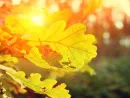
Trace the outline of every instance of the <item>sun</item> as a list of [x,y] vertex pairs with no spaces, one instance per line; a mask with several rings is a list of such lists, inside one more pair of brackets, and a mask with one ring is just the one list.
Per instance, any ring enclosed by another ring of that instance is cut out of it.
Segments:
[[33,21],[36,25],[40,26],[43,26],[44,24],[44,17],[45,19],[44,15],[39,15],[35,16],[31,16],[31,17],[32,23]]

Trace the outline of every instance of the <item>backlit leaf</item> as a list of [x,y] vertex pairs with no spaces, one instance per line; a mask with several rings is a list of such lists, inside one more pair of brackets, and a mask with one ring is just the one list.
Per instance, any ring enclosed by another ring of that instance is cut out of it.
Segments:
[[[43,33],[43,36],[37,36],[40,37],[41,43],[43,45],[48,45],[55,51],[63,56],[62,59],[59,60],[60,65],[64,68],[62,69],[68,68],[72,68],[76,69],[80,68],[86,63],[90,62],[92,58],[93,58],[97,55],[96,50],[97,49],[95,45],[92,44],[96,41],[96,40],[94,36],[89,34],[85,34],[86,29],[85,25],[78,23],[71,26],[66,29],[65,30],[66,25],[65,21],[61,20],[51,25],[47,31]],[[29,58],[32,57],[28,55],[25,55],[25,59],[26,58],[32,62],[38,62],[37,64],[39,64],[36,66],[44,66],[48,63],[40,59],[38,60],[38,58],[32,56],[33,58]],[[37,61],[34,61],[30,59],[34,59],[34,58],[37,59]],[[37,41],[39,44],[39,40],[37,37]],[[48,64],[47,66],[49,66]]]
[[18,62],[18,59],[15,57],[10,56],[12,55],[0,55],[0,63],[3,63],[8,62],[6,63],[12,62],[14,64]]
[[42,94],[46,94],[51,97],[54,98],[70,98],[69,91],[65,89],[66,85],[65,84],[61,84],[57,86],[55,86],[57,82],[56,80],[50,79],[46,79],[42,81],[39,79],[41,79],[41,75],[37,73],[32,73],[29,78],[25,78],[25,73],[22,71],[18,71],[18,72],[11,68],[3,66],[4,65],[0,65],[0,69],[5,70],[8,75],[10,76],[16,81],[21,84],[22,87],[27,87],[31,89],[32,90],[33,90],[38,93]]
[[91,75],[95,75],[96,74],[94,69],[90,66],[88,65],[84,65],[80,70],[80,72],[87,72]]

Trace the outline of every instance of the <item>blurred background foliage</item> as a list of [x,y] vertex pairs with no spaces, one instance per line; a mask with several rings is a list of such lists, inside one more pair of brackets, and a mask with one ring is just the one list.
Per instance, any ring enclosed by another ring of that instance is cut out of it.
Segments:
[[[98,52],[98,56],[89,64],[95,69],[96,75],[91,76],[86,73],[87,72],[81,73],[81,72],[69,74],[64,75],[64,73],[62,73],[58,75],[54,72],[52,73],[46,72],[46,74],[50,74],[50,77],[56,78],[57,75],[59,77],[58,81],[66,83],[71,95],[72,95],[72,98],[130,98],[130,60],[130,7],[130,0],[12,0],[12,4],[15,5],[22,3],[29,5],[34,5],[40,7],[48,7],[50,12],[55,12],[61,10],[68,9],[71,13],[72,15],[68,21],[68,24],[72,24],[78,22],[84,23],[85,24],[87,28],[87,32],[85,33],[89,33],[95,35],[97,39]],[[43,97],[39,95],[38,94],[36,98],[45,98]],[[1,7],[4,3],[1,2],[5,0],[1,0],[0,2]],[[43,70],[39,69],[38,68],[38,72],[42,73]],[[28,73],[28,70],[21,67],[21,69],[25,69]],[[32,67],[33,70],[36,67]],[[10,2],[10,0],[6,1]],[[62,78],[60,77],[65,76]],[[0,16],[3,17],[5,16]]]
[[130,0],[103,0],[101,7],[94,11],[86,15],[82,22],[86,24],[87,29],[86,33],[90,33],[95,35],[97,39],[98,52],[98,56],[89,64],[95,69],[96,75],[92,76],[91,76],[86,73],[75,73],[71,75],[70,74],[59,80],[63,82],[64,80],[67,84],[69,89],[70,89],[70,93],[72,94],[72,98],[130,98],[130,70],[130,27]]
[[120,57],[116,59],[112,59],[107,57],[103,57],[101,58],[96,62],[93,61],[92,63],[94,70],[95,68],[96,74],[97,75],[91,76],[87,74],[89,73],[75,73],[71,75],[65,75],[65,77],[61,79],[60,77],[59,81],[67,83],[69,90],[70,88],[70,93],[72,94],[72,98],[130,98],[130,80],[129,75],[130,77],[130,71],[129,69],[130,63],[129,61],[130,57],[126,56],[123,57]]

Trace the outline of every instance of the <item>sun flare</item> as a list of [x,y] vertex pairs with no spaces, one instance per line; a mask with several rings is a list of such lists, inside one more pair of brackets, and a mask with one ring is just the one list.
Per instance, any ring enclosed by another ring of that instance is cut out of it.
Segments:
[[31,19],[36,25],[43,26],[44,24],[44,16],[42,15],[38,15],[40,16],[32,16]]

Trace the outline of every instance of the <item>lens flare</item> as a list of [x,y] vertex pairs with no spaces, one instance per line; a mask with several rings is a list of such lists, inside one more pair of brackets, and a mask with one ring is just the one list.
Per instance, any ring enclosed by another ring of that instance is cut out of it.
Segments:
[[31,19],[36,25],[43,26],[44,24],[44,16],[42,15],[38,16],[32,16]]

